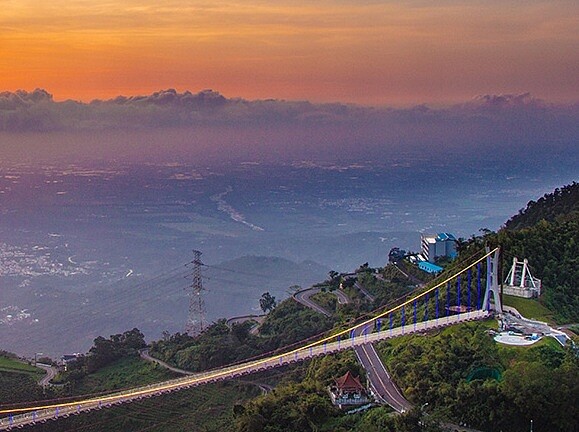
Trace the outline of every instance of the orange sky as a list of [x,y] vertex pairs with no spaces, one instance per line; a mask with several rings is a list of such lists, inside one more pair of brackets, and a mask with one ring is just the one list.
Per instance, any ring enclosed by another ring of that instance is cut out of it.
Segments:
[[440,1],[322,0],[316,1],[288,0],[204,1],[190,0],[126,0],[110,1],[88,0],[13,0],[0,3],[0,90],[45,88],[59,100],[68,98],[84,100],[150,93],[165,88],[196,91],[211,87],[229,97],[302,99],[376,104],[441,103],[468,99],[477,94],[531,92],[536,96],[553,101],[579,101],[579,5],[578,1],[506,0]]

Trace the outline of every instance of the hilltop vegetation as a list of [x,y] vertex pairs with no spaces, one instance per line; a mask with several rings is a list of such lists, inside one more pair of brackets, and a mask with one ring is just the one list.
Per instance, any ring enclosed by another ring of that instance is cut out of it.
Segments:
[[554,339],[542,341],[538,344],[527,348],[506,347],[496,344],[488,334],[486,323],[472,323],[446,328],[437,335],[429,333],[429,337],[409,336],[390,341],[384,341],[379,344],[380,351],[397,383],[404,391],[407,398],[416,405],[428,404],[429,410],[432,414],[487,431],[526,431],[532,419],[537,430],[561,431],[576,431],[575,404],[579,397],[579,359],[571,349],[563,349]]
[[7,403],[15,403],[33,400],[38,400],[47,398],[42,389],[38,384],[38,380],[43,376],[39,375],[34,376],[29,374],[18,372],[10,372],[2,370],[0,372],[0,400],[2,404]]
[[579,183],[573,182],[573,183],[554,190],[554,192],[546,194],[536,201],[533,200],[529,201],[525,209],[521,209],[518,214],[510,218],[505,224],[505,229],[510,230],[519,230],[532,227],[542,220],[549,222],[559,221],[563,219],[575,218],[579,217]]
[[138,351],[147,346],[144,340],[144,336],[139,329],[135,328],[120,334],[111,335],[107,340],[102,335],[94,339],[94,343],[87,355],[79,355],[76,360],[69,365],[67,371],[62,379],[66,382],[78,381],[86,376],[96,372],[122,359],[138,357]]
[[[425,335],[412,335],[380,342],[377,347],[395,380],[416,408],[401,416],[393,416],[389,408],[374,408],[365,412],[345,416],[331,404],[324,388],[347,369],[365,377],[352,352],[345,352],[332,356],[310,360],[304,377],[279,385],[274,392],[256,399],[234,410],[236,417],[235,432],[282,431],[391,431],[442,431],[441,424],[450,421],[487,431],[522,432],[527,430],[532,419],[537,430],[556,432],[576,431],[575,404],[579,396],[579,359],[570,348],[564,349],[553,339],[544,340],[532,347],[507,347],[496,344],[488,333],[489,328],[497,326],[494,321],[458,325]],[[428,418],[420,409],[427,406]]]
[[144,361],[137,356],[126,356],[118,359],[89,374],[76,374],[73,367],[71,374],[64,377],[64,385],[62,392],[68,396],[96,393],[102,393],[124,388],[129,388],[134,386],[143,385],[170,379],[180,376],[156,364]]
[[86,355],[82,355],[67,365],[67,370],[60,373],[51,381],[57,385],[44,388],[38,385],[38,381],[45,375],[44,371],[18,360],[14,354],[0,351],[0,403],[9,404],[27,401],[49,399],[104,392],[139,385],[143,385],[172,378],[177,375],[157,365],[146,362],[140,359],[138,350],[146,346],[141,332],[137,329],[133,329],[120,334],[113,335],[106,339],[101,336],[95,338],[93,346]]
[[39,423],[29,429],[35,432],[138,432],[144,431],[165,432],[189,432],[193,431],[214,432],[224,432],[231,431],[235,420],[232,407],[258,395],[260,391],[254,386],[246,383],[232,382],[211,384],[149,399],[145,399],[107,409],[93,411],[77,416],[62,418],[55,422]]
[[528,259],[534,276],[542,280],[542,295],[541,301],[551,310],[555,312],[555,318],[560,322],[579,322],[579,291],[578,287],[579,275],[579,217],[570,219],[551,222],[543,220],[531,227],[515,231],[503,230],[489,239],[502,246],[505,252],[504,259],[505,266],[509,266],[512,257],[524,258]]
[[487,243],[493,246],[501,246],[503,255],[504,278],[514,256],[520,259],[527,258],[533,275],[542,280],[542,294],[540,301],[554,313],[555,320],[561,323],[572,322],[579,322],[579,237],[579,183],[573,183],[544,196],[537,201],[531,201],[524,210],[512,218],[496,233],[490,231],[479,237],[474,237],[461,246],[461,251],[465,257],[479,251]]
[[233,325],[229,328],[223,318],[210,326],[200,335],[194,338],[187,335],[178,333],[151,344],[151,352],[154,356],[182,369],[193,371],[200,371],[226,365],[286,346],[327,330],[331,328],[334,320],[323,316],[299,304],[290,298],[280,303],[267,317],[260,330],[260,336],[252,335],[250,331],[252,324],[248,322]]
[[365,379],[365,373],[351,350],[331,356],[313,359],[306,363],[304,376],[292,382],[286,382],[276,387],[275,391],[259,397],[243,405],[239,405],[234,408],[235,419],[234,432],[259,432],[263,431],[276,432],[346,432],[350,431],[365,432],[409,432],[413,431],[430,432],[437,432],[441,430],[434,423],[420,417],[420,413],[414,410],[405,415],[395,416],[389,407],[377,407],[364,412],[345,415],[341,410],[331,404],[326,388],[347,371],[360,376],[363,383]]
[[[413,287],[401,273],[389,266],[382,270],[379,279],[373,269],[368,269],[366,263],[365,271],[361,271],[343,287],[352,301],[348,304],[337,304],[335,295],[329,293],[340,285],[341,276],[336,272],[330,272],[330,279],[318,284],[323,291],[315,296],[323,305],[335,313],[331,317],[327,317],[300,304],[291,298],[282,301],[268,313],[259,330],[259,336],[250,332],[252,324],[248,322],[227,326],[225,319],[219,320],[211,325],[200,335],[193,338],[185,334],[166,335],[164,339],[152,343],[150,352],[154,356],[182,369],[193,371],[200,371],[225,365],[288,346],[344,325],[364,314],[410,292]],[[370,302],[353,286],[356,279],[376,297],[375,302]]]
[[556,432],[575,431],[575,402],[579,396],[579,360],[571,349],[564,349],[554,340],[545,340],[530,348],[505,347],[495,344],[487,331],[495,322],[464,324],[445,329],[438,334],[414,335],[379,343],[379,350],[398,384],[415,407],[426,407],[429,415],[426,419],[418,408],[402,416],[392,416],[392,411],[387,408],[372,409],[366,412],[345,416],[331,405],[325,389],[332,379],[341,375],[345,369],[364,375],[351,352],[313,360],[309,363],[305,378],[278,386],[275,392],[258,398],[235,410],[237,432],[278,431],[440,431],[442,422],[452,421],[488,431],[498,430],[515,432],[528,430],[531,419],[538,429]]
[[[452,421],[487,430],[526,431],[532,419],[537,429],[562,432],[577,430],[575,404],[579,397],[579,359],[571,348],[564,349],[553,340],[545,340],[530,348],[515,348],[496,345],[487,331],[495,322],[455,325],[436,334],[409,336],[379,344],[381,354],[408,399],[416,406],[428,406],[430,424],[425,424],[420,412],[413,411],[394,420],[387,411],[373,409],[367,413],[343,417],[330,410],[317,398],[322,380],[315,380],[315,370],[310,369],[308,376],[313,382],[305,381],[297,385],[280,388],[277,396],[267,396],[252,403],[243,412],[237,431],[283,430],[289,415],[295,419],[298,415],[302,430],[363,431],[374,430],[389,431],[438,430],[437,421]],[[544,293],[541,299],[560,320],[577,320],[579,305],[577,297],[579,224],[577,195],[578,185],[574,183],[542,198],[511,219],[499,233],[486,232],[484,236],[476,237],[462,245],[460,259],[482,249],[485,244],[500,245],[508,260],[514,256],[530,259],[535,275],[543,279]],[[370,271],[359,274],[359,281],[384,304],[387,299],[379,299],[388,283],[405,283],[397,272],[387,269],[383,273],[384,280],[378,280]],[[306,415],[315,407],[321,412],[316,423]],[[544,314],[550,311],[538,305],[533,309]],[[264,421],[266,415],[279,421],[273,424]],[[303,398],[291,397],[298,391],[302,392]],[[395,285],[387,291],[396,291]]]
[[[416,408],[401,416],[393,416],[390,409],[381,407],[345,416],[330,403],[326,388],[334,379],[349,370],[365,379],[365,374],[352,352],[345,352],[284,368],[277,372],[276,390],[260,397],[256,386],[234,382],[205,386],[56,423],[38,426],[38,430],[108,430],[139,431],[209,430],[238,432],[279,431],[385,431],[389,432],[440,431],[442,422],[451,421],[490,431],[518,432],[527,430],[532,419],[537,430],[560,432],[577,431],[575,403],[579,398],[579,356],[569,347],[563,348],[553,340],[544,340],[531,347],[509,347],[496,345],[488,331],[496,325],[494,321],[459,325],[422,335],[411,335],[378,343],[378,351],[398,384]],[[215,368],[286,347],[321,333],[341,328],[365,313],[411,293],[414,286],[393,265],[377,271],[363,264],[350,280],[343,280],[337,272],[330,272],[330,279],[318,285],[327,291],[313,297],[334,312],[332,317],[326,317],[299,304],[291,298],[281,302],[270,311],[257,334],[251,332],[252,322],[228,326],[225,320],[216,321],[197,337],[176,333],[151,344],[151,354],[183,369],[199,371]],[[488,232],[461,244],[459,259],[449,269],[487,244],[502,245],[506,266],[512,256],[529,259],[535,275],[543,279],[544,293],[541,299],[549,310],[530,300],[523,305],[544,317],[552,310],[560,320],[578,320],[579,301],[577,297],[579,224],[576,201],[578,185],[574,183],[542,198],[515,216],[497,233]],[[66,385],[60,390],[48,390],[64,395],[106,391],[170,378],[174,374],[139,359],[137,351],[145,346],[142,332],[134,329],[122,334],[96,338],[94,346],[62,378]],[[46,397],[31,379],[20,379],[0,370],[3,401],[17,401]],[[340,283],[353,302],[346,305],[337,304],[330,292]],[[356,286],[356,281],[376,298],[372,303]],[[269,380],[268,373],[255,378]],[[419,407],[426,408],[427,417]]]
[[0,401],[3,403],[14,403],[45,398],[50,397],[51,394],[46,395],[38,384],[38,380],[44,375],[43,371],[19,360],[16,355],[5,351],[0,351]]
[[[109,338],[98,337],[87,355],[79,357],[77,362],[69,364],[68,370],[58,378],[60,385],[41,388],[37,382],[44,372],[16,360],[13,354],[2,352],[0,356],[0,404],[5,405],[36,400],[67,400],[71,396],[95,394],[142,385],[174,378],[178,375],[158,365],[140,359],[138,349],[142,344],[142,335],[137,328],[120,334],[113,335]],[[231,407],[259,394],[257,386],[246,383],[233,382],[207,385],[152,399],[148,399],[117,407],[113,409],[99,410],[43,424],[36,424],[32,430],[44,432],[81,431],[87,432],[120,431],[126,432],[148,430],[154,430],[159,432],[200,430],[220,432],[230,430],[233,423],[233,412]]]
[[15,354],[8,352],[4,351],[0,351],[0,371],[15,372],[34,374],[38,375],[42,375],[43,371],[29,364],[24,362],[18,358]]

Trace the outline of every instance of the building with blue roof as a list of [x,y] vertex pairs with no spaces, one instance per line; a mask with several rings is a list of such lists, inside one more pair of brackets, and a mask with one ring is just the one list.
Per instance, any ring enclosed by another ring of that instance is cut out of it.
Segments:
[[440,233],[436,236],[436,240],[441,242],[448,241],[452,241],[456,242],[455,236],[449,233]]
[[453,258],[457,255],[456,248],[456,238],[451,233],[439,233],[436,235],[421,234],[421,253],[424,259],[432,263],[435,262],[436,258],[443,257],[448,257]]
[[419,261],[418,263],[418,267],[422,270],[429,273],[437,273],[442,272],[443,268],[437,265],[427,261]]

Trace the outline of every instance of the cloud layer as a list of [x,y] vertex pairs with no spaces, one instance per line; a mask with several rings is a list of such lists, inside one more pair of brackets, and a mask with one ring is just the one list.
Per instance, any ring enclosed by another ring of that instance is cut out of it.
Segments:
[[[75,134],[81,142],[87,137],[116,134],[123,137],[114,146],[125,149],[129,140],[133,149],[140,148],[136,141],[152,143],[148,147],[160,152],[154,143],[158,136],[165,136],[164,148],[174,148],[180,151],[211,150],[217,155],[233,149],[249,157],[258,156],[271,159],[308,157],[326,154],[350,158],[359,151],[379,157],[389,150],[423,150],[429,155],[442,151],[475,149],[489,151],[499,148],[514,151],[549,152],[566,150],[576,154],[579,140],[579,104],[571,105],[552,104],[533,98],[529,93],[510,95],[482,95],[464,103],[442,108],[433,108],[423,105],[402,109],[365,107],[342,104],[316,104],[304,101],[230,99],[210,89],[196,93],[165,90],[144,96],[125,97],[121,96],[108,100],[95,100],[89,103],[72,101],[56,102],[48,92],[38,89],[31,92],[21,91],[0,93],[0,131],[11,136],[13,141],[23,133],[35,133],[40,136]],[[139,136],[139,140],[126,138]]]
[[97,100],[87,103],[73,101],[55,102],[49,93],[41,89],[37,89],[32,92],[22,91],[0,93],[0,131],[20,132],[33,131],[89,130],[116,129],[136,129],[165,127],[226,124],[235,125],[261,123],[312,123],[322,121],[345,121],[366,116],[373,113],[372,109],[359,108],[338,104],[317,105],[306,102],[291,102],[275,100],[250,101],[242,99],[227,99],[216,91],[205,90],[194,94],[188,91],[180,93],[172,89],[156,92],[150,95],[127,97],[121,96],[105,101]]

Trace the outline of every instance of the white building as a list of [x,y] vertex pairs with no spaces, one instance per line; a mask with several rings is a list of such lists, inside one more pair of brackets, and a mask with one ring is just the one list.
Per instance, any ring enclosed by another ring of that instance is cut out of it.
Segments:
[[449,257],[454,258],[456,255],[456,239],[452,234],[446,233],[440,233],[436,235],[421,234],[421,254],[425,260],[434,263],[437,257]]

